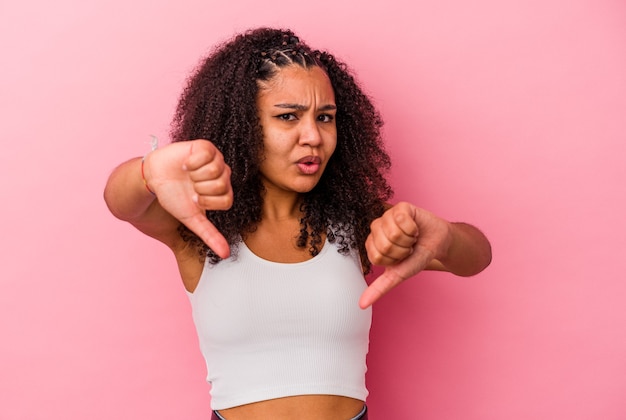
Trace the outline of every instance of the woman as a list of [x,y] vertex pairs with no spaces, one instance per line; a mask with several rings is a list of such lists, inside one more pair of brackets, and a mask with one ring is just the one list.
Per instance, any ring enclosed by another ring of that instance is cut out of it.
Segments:
[[[491,261],[489,241],[474,226],[448,222],[409,203],[387,204],[392,192],[383,175],[390,165],[380,137],[381,117],[343,64],[328,53],[311,49],[290,31],[262,28],[243,33],[215,49],[195,71],[181,97],[172,126],[173,143],[126,162],[112,172],[105,190],[105,201],[114,215],[168,246],[174,253],[185,288],[188,292],[211,387],[213,419],[366,419],[365,362],[371,318],[370,305],[398,284],[423,269],[443,270],[466,276],[481,272]],[[384,273],[367,287],[363,274],[368,272],[372,263],[386,267]]]

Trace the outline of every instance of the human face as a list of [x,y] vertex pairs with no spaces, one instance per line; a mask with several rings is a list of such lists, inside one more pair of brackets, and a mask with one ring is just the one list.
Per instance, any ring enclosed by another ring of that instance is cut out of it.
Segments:
[[336,121],[336,108],[334,91],[327,75],[320,67],[314,66],[306,69],[297,65],[291,65],[280,69],[271,80],[259,83],[260,87],[257,102],[259,116],[263,131],[264,147],[260,165],[262,181],[267,191],[277,191],[299,193],[304,193],[312,190],[320,179],[330,158],[335,150],[337,140]]

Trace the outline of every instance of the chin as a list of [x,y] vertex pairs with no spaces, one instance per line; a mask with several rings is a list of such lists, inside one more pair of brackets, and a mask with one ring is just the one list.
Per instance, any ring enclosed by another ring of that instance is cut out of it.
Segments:
[[295,188],[294,191],[301,194],[305,194],[308,193],[313,190],[315,186],[313,186],[309,188],[303,188],[305,187],[299,188]]
[[299,193],[307,193],[313,190],[317,185],[319,180],[315,180],[317,181],[305,184],[304,183],[294,187],[294,191],[298,192]]

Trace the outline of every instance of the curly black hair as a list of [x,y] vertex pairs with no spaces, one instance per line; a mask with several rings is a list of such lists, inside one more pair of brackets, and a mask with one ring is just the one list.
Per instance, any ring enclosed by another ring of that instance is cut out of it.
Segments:
[[[308,247],[313,257],[321,250],[323,233],[327,233],[329,240],[338,244],[340,253],[346,254],[352,249],[358,249],[366,272],[371,268],[365,252],[365,241],[370,230],[370,223],[384,212],[386,202],[393,194],[385,176],[391,164],[383,145],[381,134],[382,118],[368,97],[359,86],[348,67],[326,51],[313,50],[290,30],[259,28],[247,31],[218,46],[204,59],[191,75],[181,96],[172,122],[171,135],[173,141],[184,141],[194,139],[209,139],[221,152],[232,171],[231,180],[234,196],[233,206],[228,211],[207,211],[207,216],[224,236],[235,252],[241,236],[254,231],[261,218],[264,190],[259,171],[260,156],[263,152],[263,136],[257,109],[258,81],[269,81],[281,67],[292,65],[320,67],[326,72],[334,89],[336,105],[337,146],[318,184],[310,192],[303,194],[301,228],[297,246]],[[180,234],[198,249],[202,258],[208,257],[213,264],[221,259],[193,233],[181,225]]]

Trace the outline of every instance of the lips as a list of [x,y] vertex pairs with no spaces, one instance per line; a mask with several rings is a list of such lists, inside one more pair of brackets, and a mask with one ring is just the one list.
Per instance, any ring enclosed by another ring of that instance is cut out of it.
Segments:
[[322,162],[320,157],[316,156],[305,156],[297,161],[296,163],[299,169],[303,174],[310,175],[315,174],[320,168]]

